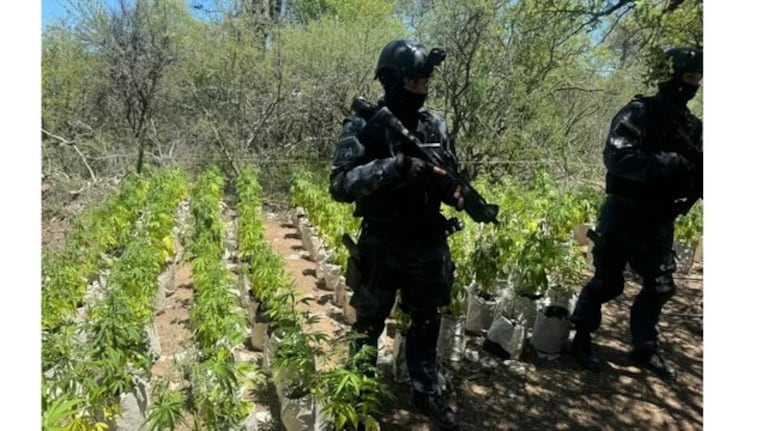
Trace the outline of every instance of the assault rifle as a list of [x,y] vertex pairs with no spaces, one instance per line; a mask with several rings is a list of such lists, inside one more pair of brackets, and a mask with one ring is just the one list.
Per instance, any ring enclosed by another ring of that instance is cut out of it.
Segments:
[[698,177],[691,194],[682,202],[678,205],[677,210],[678,214],[682,215],[687,214],[697,201],[703,198],[703,154],[702,149],[693,144],[692,140],[682,127],[674,120],[673,125],[676,132],[672,139],[672,145],[677,152],[692,163],[695,166]]
[[691,193],[682,201],[675,204],[675,210],[676,214],[681,215],[687,214],[692,207],[698,200],[703,198],[703,155],[702,149],[693,143],[693,141],[687,133],[685,126],[676,119],[679,114],[671,111],[669,104],[660,104],[651,97],[647,97],[640,95],[636,95],[635,100],[643,101],[649,109],[650,115],[661,124],[663,124],[663,130],[674,130],[675,132],[670,136],[663,136],[662,139],[669,146],[671,150],[676,152],[692,163],[696,169],[697,178]]
[[499,209],[498,205],[488,203],[470,184],[467,180],[455,171],[451,164],[444,160],[439,152],[428,151],[422,148],[422,144],[392,113],[386,106],[379,107],[369,102],[359,96],[352,104],[352,108],[367,120],[366,128],[370,128],[372,134],[382,138],[390,147],[392,155],[399,152],[425,161],[444,170],[448,178],[455,184],[460,186],[464,202],[464,210],[475,221],[481,223],[498,223],[497,214]]

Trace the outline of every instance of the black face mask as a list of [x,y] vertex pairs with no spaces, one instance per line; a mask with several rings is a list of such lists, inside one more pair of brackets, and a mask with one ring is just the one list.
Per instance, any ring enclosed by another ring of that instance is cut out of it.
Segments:
[[669,81],[659,84],[660,91],[669,97],[682,105],[686,105],[688,101],[694,98],[700,86],[687,83],[675,78]]
[[397,85],[385,92],[384,101],[391,111],[402,120],[415,119],[418,112],[425,102],[427,95],[423,94],[416,94],[407,90],[401,85]]

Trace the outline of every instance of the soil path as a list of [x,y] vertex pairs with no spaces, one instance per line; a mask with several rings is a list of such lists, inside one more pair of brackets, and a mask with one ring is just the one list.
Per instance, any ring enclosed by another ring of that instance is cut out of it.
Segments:
[[319,289],[325,285],[324,280],[317,278],[317,263],[312,260],[308,251],[303,248],[300,233],[293,224],[286,212],[264,211],[264,221],[265,237],[274,252],[281,256],[283,260],[283,267],[293,280],[298,294],[296,299],[303,298],[312,298],[313,300],[298,306],[301,311],[307,311],[318,320],[305,329],[308,331],[324,333],[328,337],[327,344],[322,347],[323,351],[331,353],[332,361],[318,363],[317,368],[321,370],[332,366],[340,357],[348,353],[344,346],[339,343],[349,331],[350,326],[344,321],[343,310],[332,303],[334,292]]
[[[183,238],[189,231],[192,220],[189,211],[188,202],[185,202],[181,211],[177,215],[176,260],[172,267],[172,277],[165,286],[165,299],[163,307],[155,313],[154,323],[160,343],[161,353],[160,357],[153,365],[151,372],[153,381],[162,378],[171,381],[170,388],[183,391],[189,390],[190,386],[181,369],[183,354],[191,349],[194,343],[193,335],[189,320],[189,312],[193,302],[193,289],[192,264],[186,259]],[[184,415],[185,424],[181,424],[173,431],[187,431],[192,429],[193,420],[189,412],[185,410]]]

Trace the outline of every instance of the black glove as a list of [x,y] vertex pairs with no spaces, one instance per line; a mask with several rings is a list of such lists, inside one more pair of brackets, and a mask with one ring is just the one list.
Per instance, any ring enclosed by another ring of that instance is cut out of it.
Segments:
[[417,180],[433,170],[432,165],[418,158],[407,156],[402,153],[398,153],[396,157],[395,168],[400,176],[407,181]]

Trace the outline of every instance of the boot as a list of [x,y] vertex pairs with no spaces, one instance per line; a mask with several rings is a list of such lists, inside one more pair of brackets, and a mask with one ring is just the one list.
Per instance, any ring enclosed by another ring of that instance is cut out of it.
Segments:
[[445,403],[443,398],[433,394],[429,394],[414,392],[414,403],[421,412],[427,415],[439,431],[452,431],[458,429],[456,413]]
[[585,369],[593,372],[597,372],[601,371],[600,363],[597,357],[593,354],[592,347],[591,337],[590,333],[586,332],[577,331],[571,345],[571,352],[579,364]]
[[677,375],[676,370],[667,363],[659,353],[658,349],[640,349],[634,348],[632,351],[630,356],[637,366],[652,371],[661,378],[665,380],[675,380]]

